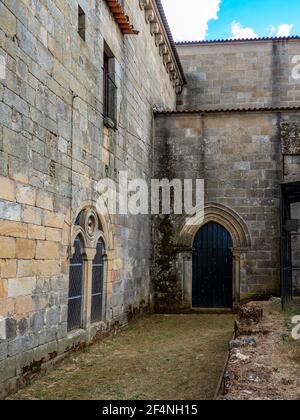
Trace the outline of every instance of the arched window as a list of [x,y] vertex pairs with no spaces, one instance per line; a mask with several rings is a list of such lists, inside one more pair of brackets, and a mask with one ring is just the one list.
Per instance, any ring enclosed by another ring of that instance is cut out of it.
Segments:
[[103,298],[104,271],[104,261],[105,247],[104,243],[102,239],[100,239],[97,244],[97,252],[95,258],[93,262],[92,277],[92,291],[91,314],[91,322],[93,323],[98,322],[102,320]]
[[82,328],[82,308],[83,300],[84,278],[84,263],[82,254],[83,252],[83,244],[80,234],[75,240],[74,244],[75,250],[70,263],[69,284],[68,311],[68,331]]

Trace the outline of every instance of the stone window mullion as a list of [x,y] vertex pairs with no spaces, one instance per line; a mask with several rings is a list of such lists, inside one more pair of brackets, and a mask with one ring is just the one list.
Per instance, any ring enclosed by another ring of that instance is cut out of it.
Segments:
[[93,268],[92,268],[94,257],[95,259],[96,251],[94,248],[85,248],[84,252],[86,257],[84,271],[84,290],[83,317],[83,321],[84,329],[89,330],[91,323],[91,308],[92,276]]

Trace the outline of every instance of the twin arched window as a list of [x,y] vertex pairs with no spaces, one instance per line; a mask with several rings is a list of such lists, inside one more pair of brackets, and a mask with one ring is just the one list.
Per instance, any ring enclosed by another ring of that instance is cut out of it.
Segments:
[[[75,229],[79,232],[74,242],[74,252],[70,260],[69,281],[68,312],[68,331],[71,331],[83,328],[85,319],[90,319],[91,323],[100,322],[103,318],[104,263],[105,249],[105,245],[101,235],[100,223],[94,211],[90,210],[85,212],[77,218]],[[95,248],[95,256],[92,261],[84,257],[86,244],[92,252]],[[90,310],[89,314],[85,313]]]

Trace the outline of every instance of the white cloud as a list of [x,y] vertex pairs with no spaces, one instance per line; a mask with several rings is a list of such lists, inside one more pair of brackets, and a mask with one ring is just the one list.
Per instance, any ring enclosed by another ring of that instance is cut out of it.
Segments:
[[277,28],[273,25],[271,25],[267,30],[267,36],[269,37],[273,37],[277,34],[276,33]]
[[290,36],[294,27],[294,25],[292,24],[281,24],[283,25],[279,25],[278,27],[276,36],[279,37],[283,37]]
[[281,37],[290,36],[294,27],[294,24],[282,24],[277,27],[273,25],[268,28],[268,36],[271,37]]
[[232,39],[234,39],[257,38],[258,36],[252,28],[248,27],[243,27],[239,22],[233,21],[235,22],[232,22],[231,30],[232,34]]
[[220,9],[221,0],[181,0],[177,1],[171,0],[162,0],[163,5],[174,37],[176,41],[204,40],[207,33],[209,20],[218,20],[218,13]]

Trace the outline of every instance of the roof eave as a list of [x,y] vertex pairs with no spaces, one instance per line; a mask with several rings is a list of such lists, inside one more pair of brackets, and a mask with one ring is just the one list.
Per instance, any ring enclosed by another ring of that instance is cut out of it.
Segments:
[[269,37],[249,38],[227,39],[207,40],[203,40],[185,41],[177,42],[176,41],[175,46],[186,46],[214,44],[227,43],[251,42],[276,42],[289,41],[300,40],[300,36],[289,36],[287,37]]

